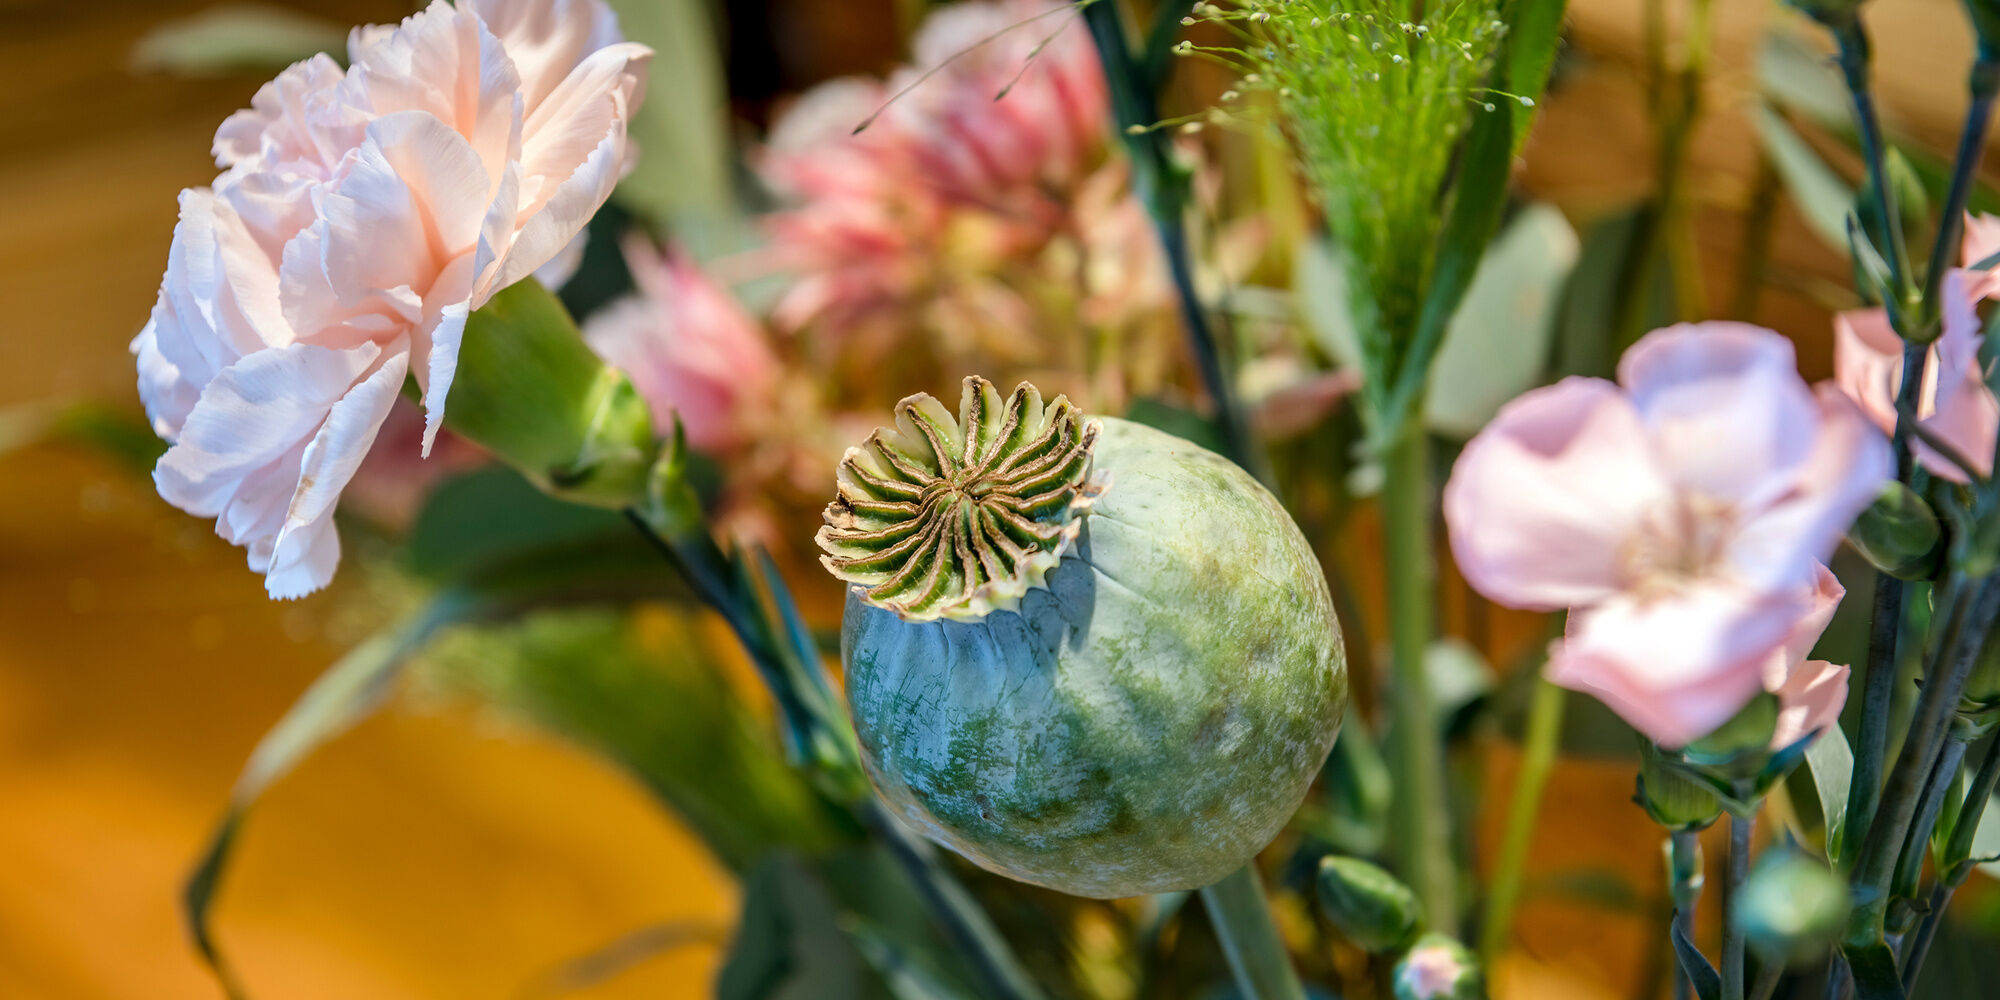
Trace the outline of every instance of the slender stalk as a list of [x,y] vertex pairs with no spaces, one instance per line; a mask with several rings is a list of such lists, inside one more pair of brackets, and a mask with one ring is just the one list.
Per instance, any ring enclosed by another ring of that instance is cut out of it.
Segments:
[[[1723,1000],[1745,1000],[1745,937],[1740,923],[1732,913],[1725,912],[1724,934],[1721,970]],[[1748,874],[1752,821],[1751,817],[1739,816],[1732,813],[1730,817],[1730,837],[1727,888],[1732,896],[1741,888]]]
[[1978,770],[1965,796],[1965,802],[1943,855],[1943,868],[1931,895],[1929,909],[1911,945],[1903,967],[1904,991],[1913,994],[1935,933],[1947,910],[1953,894],[1967,879],[1973,869],[1968,862],[1985,807],[2000,780],[2000,737],[1989,741]]
[[1424,663],[1433,632],[1433,558],[1428,440],[1420,421],[1411,420],[1383,458],[1385,475],[1381,496],[1392,662],[1396,677],[1390,691],[1396,750],[1392,762],[1396,779],[1391,828],[1403,874],[1415,890],[1433,927],[1454,934],[1458,924],[1457,888],[1451,851],[1442,746]]
[[1947,739],[1929,778],[1917,816],[1908,833],[1892,884],[1899,896],[1915,899],[1932,834],[1948,792],[1953,788],[1967,749],[1967,741],[1955,733]]
[[[1854,108],[1863,157],[1878,212],[1888,236],[1887,263],[1899,305],[1907,305],[1911,268],[1891,185],[1885,167],[1885,148],[1880,121],[1869,83],[1872,49],[1858,10],[1846,15],[1845,21],[1831,25],[1838,45],[1838,61]],[[1903,309],[1891,309],[1892,316],[1902,315]]]
[[1758,159],[1749,207],[1745,215],[1730,317],[1747,322],[1755,322],[1762,290],[1768,271],[1775,232],[1775,220],[1783,189],[1783,180],[1769,154],[1761,154]]
[[1265,891],[1252,862],[1199,892],[1242,996],[1248,1000],[1305,1000],[1306,995],[1270,916]]
[[1971,73],[1969,89],[1971,100],[1961,135],[1953,172],[1921,291],[1925,329],[1933,328],[1941,316],[1940,291],[1944,275],[1959,257],[1958,245],[1963,231],[1964,211],[1983,152],[1996,94],[2000,89],[2000,62],[1982,56]]
[[1145,61],[1134,58],[1124,20],[1115,0],[1094,0],[1081,6],[1082,16],[1092,36],[1108,86],[1115,125],[1132,161],[1135,192],[1147,209],[1177,293],[1189,347],[1202,382],[1215,410],[1214,421],[1232,459],[1268,485],[1272,482],[1266,460],[1254,442],[1232,384],[1208,313],[1195,287],[1184,214],[1189,184],[1186,171],[1174,162],[1166,133],[1154,127],[1159,124],[1155,72],[1149,72]]
[[[1670,895],[1674,905],[1672,934],[1690,942],[1694,941],[1694,922],[1704,879],[1704,867],[1698,830],[1677,829],[1670,833],[1668,847],[1670,879]],[[1691,977],[1679,961],[1676,947],[1674,990],[1675,1000],[1690,1000],[1694,992]]]
[[1755,983],[1749,994],[1750,1000],[1770,1000],[1774,993],[1782,976],[1782,965],[1776,962],[1765,962],[1760,967]]
[[1523,878],[1526,858],[1537,823],[1542,796],[1554,764],[1567,692],[1543,679],[1537,679],[1530,707],[1520,769],[1514,787],[1500,854],[1491,882],[1483,915],[1479,947],[1482,963],[1491,969],[1505,946]]

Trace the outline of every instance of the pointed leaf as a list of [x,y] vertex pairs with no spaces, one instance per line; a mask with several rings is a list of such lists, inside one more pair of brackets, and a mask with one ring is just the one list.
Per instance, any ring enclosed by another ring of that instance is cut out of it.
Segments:
[[1754,109],[1753,120],[1766,152],[1797,207],[1814,232],[1831,247],[1845,249],[1848,241],[1848,217],[1857,197],[1854,189],[1825,162],[1782,116],[1761,102]]
[[1827,858],[1839,858],[1853,768],[1853,755],[1844,732],[1835,724],[1819,735],[1805,750],[1805,759],[1817,792],[1825,827],[1825,848]]
[[1672,923],[1670,932],[1674,949],[1680,968],[1692,984],[1696,995],[1702,1000],[1721,1000],[1721,979],[1719,973],[1694,943],[1685,935],[1681,922],[1677,920]]

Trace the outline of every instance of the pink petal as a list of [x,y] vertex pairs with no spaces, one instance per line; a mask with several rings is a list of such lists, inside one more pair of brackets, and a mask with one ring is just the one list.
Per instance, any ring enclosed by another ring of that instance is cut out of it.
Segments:
[[1785,684],[1776,691],[1780,700],[1780,712],[1771,743],[1773,749],[1786,747],[1811,734],[1836,727],[1849,690],[1850,668],[1823,661],[1808,661],[1792,672]]
[[1456,564],[1475,589],[1499,603],[1525,608],[1554,609],[1604,600],[1624,586],[1623,555],[1649,509],[1670,497],[1635,411],[1614,385],[1606,381],[1572,377],[1554,386],[1531,391],[1508,404],[1462,452],[1444,490],[1443,505]]
[[1665,746],[1683,746],[1714,730],[1742,709],[1763,687],[1763,667],[1770,656],[1777,655],[1810,605],[1795,593],[1771,595],[1713,580],[1655,597],[1619,597],[1586,611],[1572,611],[1565,640],[1557,648],[1547,668],[1551,682],[1594,695],[1644,734]]
[[[274,544],[267,584],[275,598],[288,596],[303,584],[307,592],[325,585],[331,578],[333,563],[324,564],[324,577],[314,574],[322,565],[310,554],[325,547],[316,537],[330,522],[336,500],[368,453],[399,392],[408,369],[409,353],[396,344],[378,369],[349,390],[328,410],[324,421],[304,449],[295,488],[286,511],[284,525]],[[338,545],[331,552],[337,564]]]
[[1862,410],[1873,423],[1885,432],[1893,432],[1896,419],[1895,397],[1898,391],[1902,367],[1902,341],[1892,328],[1885,308],[1841,312],[1835,319],[1835,382]]
[[1714,500],[1757,504],[1783,490],[1793,469],[1811,451],[1818,409],[1804,380],[1797,373],[1791,341],[1766,329],[1739,323],[1712,322],[1671,327],[1648,334],[1625,353],[1619,365],[1619,377],[1652,437],[1663,467],[1676,486]]
[[491,32],[496,36],[519,72],[526,112],[532,114],[587,55],[623,40],[615,13],[599,0],[547,0],[531,4],[514,0],[477,0],[471,4]]
[[1850,525],[1894,475],[1894,458],[1887,438],[1866,420],[1854,403],[1833,386],[1824,384],[1818,388],[1819,419],[1810,454],[1792,473],[1782,495],[1764,508],[1740,510],[1737,532],[1728,542],[1725,557],[1732,573],[1741,581],[1759,588],[1809,586],[1816,577],[1819,564],[1829,559]]

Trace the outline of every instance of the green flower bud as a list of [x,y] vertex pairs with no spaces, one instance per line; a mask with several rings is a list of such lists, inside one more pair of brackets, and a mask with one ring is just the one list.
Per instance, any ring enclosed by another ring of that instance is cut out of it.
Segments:
[[1636,799],[1652,819],[1668,830],[1700,831],[1712,824],[1721,813],[1721,802],[1711,787],[1685,773],[1675,766],[1658,747],[1648,742],[1642,747]]
[[1393,992],[1396,1000],[1486,1000],[1486,987],[1483,973],[1475,956],[1464,945],[1444,934],[1430,933],[1420,939],[1396,965],[1393,975]]
[[1799,966],[1821,960],[1840,938],[1851,904],[1848,885],[1820,860],[1794,850],[1784,849],[1771,852],[1757,863],[1733,901],[1734,917],[1744,932],[1748,945],[1767,961]]
[[1760,692],[1735,716],[1711,733],[1689,744],[1680,754],[1690,763],[1717,773],[1747,775],[1756,773],[1770,757],[1770,744],[1776,730],[1781,701],[1771,692]]
[[1330,856],[1321,859],[1317,880],[1318,896],[1323,913],[1339,932],[1358,947],[1377,953],[1393,951],[1407,943],[1417,933],[1422,908],[1412,889],[1380,867],[1357,858]]
[[850,586],[841,641],[848,700],[865,766],[883,800],[909,825],[997,874],[1079,895],[1122,897],[1206,886],[1244,864],[1291,818],[1332,745],[1347,696],[1344,653],[1322,570],[1304,537],[1272,496],[1237,466],[1184,440],[1122,419],[1085,417],[1061,396],[1048,404],[1026,383],[1005,400],[985,379],[967,378],[957,418],[934,398],[919,394],[898,404],[895,423],[847,452],[819,540],[827,567]]
[[548,492],[570,501],[617,508],[642,500],[655,449],[650,413],[625,375],[605,365],[583,342],[572,319],[555,295],[531,278],[499,291],[467,320],[446,412],[447,427],[485,447]]
[[1944,555],[1945,546],[1942,525],[1926,501],[1917,493],[1901,483],[1890,482],[1848,531],[1848,541],[1875,567],[1888,574],[1907,580],[1927,579],[1934,575]]

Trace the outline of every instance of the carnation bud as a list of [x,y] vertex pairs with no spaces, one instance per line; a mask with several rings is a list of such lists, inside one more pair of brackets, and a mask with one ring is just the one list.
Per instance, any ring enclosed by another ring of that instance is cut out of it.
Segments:
[[1734,899],[1734,917],[1752,949],[1765,960],[1798,967],[1822,959],[1841,936],[1851,905],[1848,885],[1822,861],[1791,849],[1769,853],[1755,867]]
[[1642,749],[1636,799],[1654,821],[1669,830],[1697,831],[1710,826],[1720,815],[1721,803],[1713,789],[1674,767],[1657,746],[1647,743]]
[[1486,995],[1484,977],[1476,958],[1464,945],[1446,935],[1433,933],[1422,937],[1396,965],[1394,972],[1394,995],[1397,1000],[1483,1000]]
[[1422,908],[1412,889],[1378,866],[1352,857],[1329,856],[1321,860],[1317,881],[1318,897],[1323,913],[1341,934],[1357,946],[1374,953],[1393,951],[1408,942],[1417,932]]
[[1944,554],[1942,526],[1926,501],[1906,485],[1891,481],[1849,529],[1848,540],[1875,568],[1898,578],[1908,580],[1927,579],[1934,574]]
[[570,501],[615,508],[641,500],[656,449],[648,408],[626,377],[600,360],[583,342],[575,324],[556,296],[534,279],[524,279],[496,294],[468,318],[450,394],[447,425],[509,463],[550,494]]
[[1759,770],[1769,756],[1770,744],[1777,728],[1780,700],[1775,694],[1767,691],[1756,694],[1736,715],[1712,732],[1690,743],[1681,753],[1693,765],[1716,770]]

